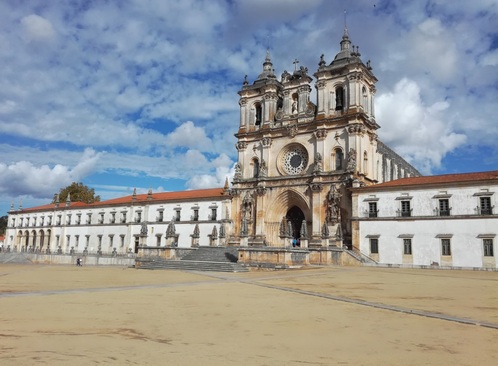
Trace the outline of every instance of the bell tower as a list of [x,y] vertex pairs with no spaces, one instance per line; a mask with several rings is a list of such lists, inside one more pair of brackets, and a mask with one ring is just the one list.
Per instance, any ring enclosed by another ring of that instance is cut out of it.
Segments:
[[[374,103],[376,78],[368,61],[365,65],[360,58],[359,48],[352,45],[346,28],[344,30],[339,51],[329,65],[321,55],[315,74],[316,106],[310,99],[312,78],[308,73],[308,69],[294,60],[294,72],[283,71],[279,81],[275,74],[269,51],[267,51],[262,71],[252,85],[245,77],[240,92],[240,126],[236,134],[238,157],[230,193],[232,197],[232,212],[236,213],[233,235],[230,242],[234,245],[289,247],[297,238],[302,248],[335,246],[340,247],[351,242],[351,200],[348,188],[353,185],[368,185],[382,180],[384,156],[379,153],[376,130],[381,127],[375,122]],[[401,158],[393,153],[390,162]]]

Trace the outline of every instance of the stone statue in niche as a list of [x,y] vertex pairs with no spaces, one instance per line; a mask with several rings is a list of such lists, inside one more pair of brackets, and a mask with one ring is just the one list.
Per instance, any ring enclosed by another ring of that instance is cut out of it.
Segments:
[[240,163],[236,163],[234,170],[234,179],[240,179],[242,178],[241,165]]
[[246,221],[251,222],[252,221],[253,211],[253,199],[249,192],[246,192],[245,196],[242,203],[242,216]]
[[339,191],[335,184],[332,184],[329,192],[327,196],[327,221],[333,224],[337,224],[340,220],[340,204],[342,196]]
[[143,236],[147,236],[148,233],[147,224],[146,222],[142,222],[141,226],[140,235]]
[[318,174],[322,173],[323,169],[323,161],[322,157],[320,153],[317,153],[315,159],[315,163],[313,168],[313,172],[314,174]]
[[354,172],[356,169],[356,150],[352,148],[349,150],[348,157],[348,161],[346,170],[349,172]]

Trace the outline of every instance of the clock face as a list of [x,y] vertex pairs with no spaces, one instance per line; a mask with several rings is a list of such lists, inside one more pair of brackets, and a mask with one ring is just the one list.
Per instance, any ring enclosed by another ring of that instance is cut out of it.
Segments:
[[306,168],[307,164],[307,153],[304,147],[296,146],[286,152],[283,157],[283,168],[286,173],[291,175],[295,175],[299,174]]

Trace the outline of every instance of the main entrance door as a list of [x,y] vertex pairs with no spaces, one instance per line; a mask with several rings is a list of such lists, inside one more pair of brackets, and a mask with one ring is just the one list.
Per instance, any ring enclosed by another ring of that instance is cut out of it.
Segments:
[[293,233],[292,232],[293,238],[300,238],[300,232],[302,223],[305,218],[304,214],[301,209],[296,206],[292,206],[294,207],[290,208],[286,215],[286,219],[291,222]]

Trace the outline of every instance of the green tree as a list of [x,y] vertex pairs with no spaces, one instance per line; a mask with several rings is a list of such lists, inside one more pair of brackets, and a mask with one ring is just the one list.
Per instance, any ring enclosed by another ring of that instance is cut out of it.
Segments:
[[[59,196],[59,202],[62,203],[66,201],[69,193],[71,202],[77,202],[92,203],[100,201],[100,196],[96,195],[94,189],[87,186],[80,182],[80,183],[73,182],[68,186],[64,188],[61,188],[58,194]],[[55,203],[57,199],[57,194],[54,194],[53,203]]]
[[0,235],[4,235],[6,233],[6,229],[7,225],[8,216],[4,216],[0,217]]

